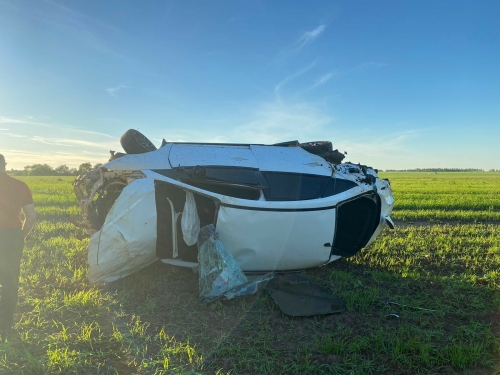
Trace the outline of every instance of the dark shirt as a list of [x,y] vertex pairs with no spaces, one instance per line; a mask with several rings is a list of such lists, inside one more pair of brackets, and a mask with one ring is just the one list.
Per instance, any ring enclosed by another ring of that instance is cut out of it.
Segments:
[[21,215],[21,208],[33,202],[31,191],[25,183],[9,176],[5,173],[0,173],[0,229],[8,229],[20,227],[22,226]]

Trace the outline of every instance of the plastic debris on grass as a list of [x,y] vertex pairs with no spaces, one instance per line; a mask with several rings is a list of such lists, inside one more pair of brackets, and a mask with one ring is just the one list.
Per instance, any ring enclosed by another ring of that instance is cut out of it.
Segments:
[[205,302],[211,302],[220,298],[229,299],[246,295],[253,294],[266,282],[270,280],[274,277],[274,273],[270,273],[249,279],[242,271],[232,255],[224,245],[215,229],[214,225],[208,225],[201,229],[198,240],[199,284],[200,299]]

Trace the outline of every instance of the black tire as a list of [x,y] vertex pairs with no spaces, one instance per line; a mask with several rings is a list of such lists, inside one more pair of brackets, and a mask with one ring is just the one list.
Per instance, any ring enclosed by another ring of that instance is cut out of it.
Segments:
[[111,151],[110,149],[110,157],[108,161],[112,161],[117,159],[126,155],[127,154],[119,152]]
[[120,142],[123,148],[127,154],[139,154],[157,150],[157,149],[151,141],[141,133],[138,131],[133,129],[129,129],[121,136]]
[[300,146],[299,142],[296,140],[292,141],[290,141],[277,143],[272,145],[272,146],[285,147],[293,147]]
[[344,154],[340,152],[336,149],[337,150],[332,151],[319,155],[327,161],[333,164],[341,164],[345,156]]
[[333,151],[332,144],[330,141],[315,141],[317,142],[313,142],[301,143],[299,146],[310,153],[317,155],[320,155]]

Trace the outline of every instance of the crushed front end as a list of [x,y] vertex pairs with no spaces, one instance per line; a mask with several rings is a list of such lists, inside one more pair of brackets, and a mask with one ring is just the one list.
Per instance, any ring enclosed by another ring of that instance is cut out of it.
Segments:
[[365,189],[362,193],[342,202],[337,206],[335,235],[332,247],[332,255],[348,257],[354,255],[373,241],[387,224],[391,229],[395,227],[390,215],[394,206],[394,199],[389,179],[379,179],[377,172],[373,168],[357,164],[345,163],[334,166],[334,176],[354,182]]
[[90,236],[102,227],[108,213],[124,188],[137,179],[145,177],[143,173],[139,171],[123,171],[125,170],[113,171],[109,170],[104,167],[100,167],[78,177],[73,184],[74,191],[80,205],[82,216],[82,220],[78,225],[85,229]]

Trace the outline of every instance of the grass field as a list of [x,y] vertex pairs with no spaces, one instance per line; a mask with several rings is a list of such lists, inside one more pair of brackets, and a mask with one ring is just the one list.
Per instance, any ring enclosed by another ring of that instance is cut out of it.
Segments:
[[395,192],[396,208],[392,217],[397,220],[414,221],[424,220],[438,223],[442,221],[471,222],[500,222],[500,173],[463,172],[443,173],[408,172],[406,173],[384,173],[383,176],[390,179]]
[[14,334],[8,343],[0,344],[0,374],[185,374],[189,373],[224,374],[492,374],[499,373],[500,302],[500,173],[384,173],[392,182],[396,201],[393,217],[399,224],[395,231],[386,230],[371,246],[356,256],[304,273],[345,300],[348,311],[339,314],[309,318],[292,318],[282,314],[266,293],[207,305],[199,302],[197,276],[189,271],[157,263],[132,276],[114,283],[92,285],[87,282],[86,249],[88,239],[66,219],[79,213],[71,188],[71,178],[23,178],[33,190],[39,221],[26,246],[22,262],[21,290]]

